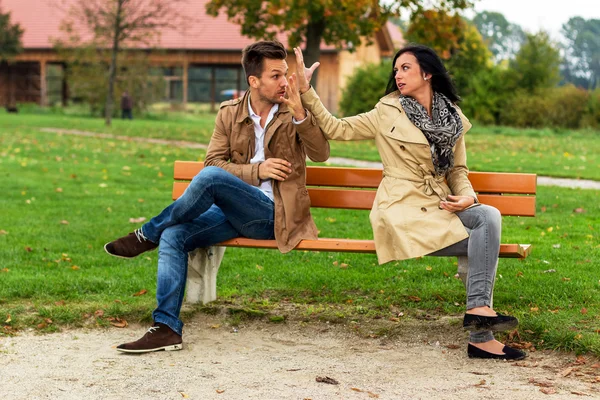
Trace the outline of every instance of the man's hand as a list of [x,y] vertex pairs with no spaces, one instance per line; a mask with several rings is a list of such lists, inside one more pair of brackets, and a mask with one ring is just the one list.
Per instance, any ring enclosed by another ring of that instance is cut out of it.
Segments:
[[259,177],[261,180],[274,179],[280,181],[284,181],[292,171],[290,167],[291,167],[291,163],[283,159],[274,158],[267,159],[259,165]]
[[450,212],[457,212],[461,211],[474,204],[475,199],[470,196],[462,196],[448,195],[447,200],[440,201],[440,206],[441,208]]
[[288,80],[288,86],[286,86],[286,93],[287,97],[282,97],[281,99],[288,107],[292,113],[296,121],[300,121],[304,120],[307,116],[305,109],[304,109],[296,83],[296,75],[297,74],[293,73]]
[[306,68],[304,62],[302,50],[297,46],[294,50],[296,57],[296,72],[298,79],[298,87],[301,95],[310,89],[310,81],[315,70],[319,67],[320,63],[316,61],[310,68]]

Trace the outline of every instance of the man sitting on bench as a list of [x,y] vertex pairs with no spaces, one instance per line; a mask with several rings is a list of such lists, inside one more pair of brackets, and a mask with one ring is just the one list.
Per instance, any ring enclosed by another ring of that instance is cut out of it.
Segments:
[[[109,254],[120,257],[131,258],[158,247],[157,307],[153,312],[154,324],[141,339],[117,346],[118,352],[141,353],[162,350],[181,350],[183,322],[179,318],[185,287],[189,251],[210,246],[240,236],[256,239],[275,239],[282,254],[290,251],[303,239],[317,239],[317,230],[310,213],[310,199],[305,186],[306,156],[319,163],[329,158],[329,145],[311,115],[302,108],[289,108],[287,98],[287,53],[282,44],[274,41],[260,41],[243,49],[242,62],[249,88],[243,97],[222,103],[216,118],[216,124],[207,152],[204,169],[194,178],[182,196],[141,227],[128,235],[106,244],[105,249]],[[314,68],[306,73],[312,75]]]

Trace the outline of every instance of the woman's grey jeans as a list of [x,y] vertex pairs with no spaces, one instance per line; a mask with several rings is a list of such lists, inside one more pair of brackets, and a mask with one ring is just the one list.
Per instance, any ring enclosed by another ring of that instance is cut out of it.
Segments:
[[[498,262],[501,234],[501,214],[497,209],[491,206],[481,204],[456,213],[469,233],[468,238],[431,254],[433,256],[468,256],[468,272],[466,281],[467,299],[467,310],[477,307],[486,306],[492,307],[492,298],[494,283]],[[470,339],[471,343],[480,343],[489,341],[494,339],[493,333],[489,331],[471,332]]]

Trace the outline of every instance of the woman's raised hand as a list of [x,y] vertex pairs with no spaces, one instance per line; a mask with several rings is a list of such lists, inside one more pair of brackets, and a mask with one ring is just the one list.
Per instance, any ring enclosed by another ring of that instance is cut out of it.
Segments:
[[298,83],[298,87],[301,94],[302,94],[310,89],[310,81],[315,70],[319,67],[320,63],[316,61],[310,68],[306,68],[304,62],[302,50],[298,47],[294,47],[294,52],[296,56],[296,72]]
[[306,112],[303,106],[298,89],[297,82],[297,78],[294,72],[288,79],[288,84],[286,87],[286,96],[282,97],[281,99],[288,107],[297,121],[303,121],[306,117]]

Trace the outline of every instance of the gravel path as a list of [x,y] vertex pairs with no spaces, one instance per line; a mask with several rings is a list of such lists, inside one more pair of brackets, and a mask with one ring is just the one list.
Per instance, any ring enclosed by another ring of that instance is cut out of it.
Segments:
[[[276,324],[253,322],[234,329],[216,316],[198,315],[186,324],[183,351],[131,355],[118,353],[114,348],[118,343],[136,339],[144,333],[144,327],[80,330],[44,335],[26,333],[13,337],[0,337],[0,385],[4,399],[102,399],[231,399],[235,400],[264,399],[439,399],[456,400],[501,399],[520,400],[549,399],[600,398],[600,373],[591,360],[547,352],[533,352],[524,362],[509,362],[467,359],[465,352],[466,334],[447,331],[449,325],[429,320],[421,327],[413,327],[393,339],[362,339],[347,326],[318,323],[294,323]],[[317,377],[335,379],[339,384],[317,383]]]

